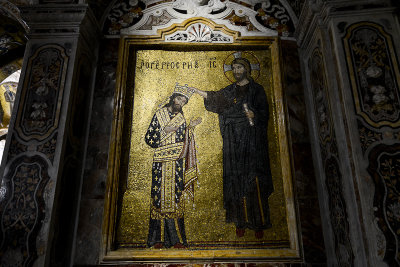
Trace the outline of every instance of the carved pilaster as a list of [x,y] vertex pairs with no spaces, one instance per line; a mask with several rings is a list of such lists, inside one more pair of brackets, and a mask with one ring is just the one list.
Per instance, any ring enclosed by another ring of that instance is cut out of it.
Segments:
[[[87,130],[86,124],[88,120],[98,41],[97,27],[86,5],[48,5],[29,6],[20,13],[29,26],[30,30],[15,106],[16,111],[12,117],[1,170],[2,179],[2,193],[0,201],[1,225],[0,266],[50,266],[69,265],[75,231],[82,172],[82,166]],[[69,216],[60,218],[60,210]]]
[[[327,100],[331,109],[315,109],[310,112],[310,120],[317,120],[314,139],[316,157],[330,154],[320,148],[324,143],[323,137],[328,135],[320,122],[322,118],[331,118],[334,126],[332,132],[337,140],[337,162],[330,162],[330,171],[326,174],[326,168],[317,157],[314,163],[322,178],[327,179],[335,173],[332,168],[337,165],[340,171],[334,180],[342,179],[342,192],[337,191],[334,195],[342,195],[347,214],[341,214],[346,217],[342,225],[349,223],[350,242],[355,262],[346,261],[351,258],[337,254],[339,236],[333,222],[324,229],[326,236],[333,233],[335,245],[327,246],[327,253],[333,257],[332,264],[340,266],[398,266],[397,245],[399,234],[391,230],[397,227],[398,221],[395,212],[397,208],[393,199],[386,198],[394,178],[388,174],[388,169],[397,167],[397,154],[393,152],[400,142],[398,138],[400,130],[399,67],[399,49],[394,44],[399,42],[399,24],[396,14],[397,10],[390,1],[345,1],[334,0],[330,1],[308,1],[299,20],[307,27],[301,27],[296,33],[303,57],[309,59],[315,47],[321,47],[321,55],[324,59],[325,69],[320,69],[327,77],[326,87],[329,93]],[[309,88],[314,88],[312,67],[306,60],[303,65],[306,81]],[[327,193],[321,188],[320,200],[322,205],[330,202],[329,185]],[[320,103],[318,94],[311,95],[309,90],[309,102]],[[325,216],[333,216],[331,208]],[[339,244],[341,253],[347,250]]]

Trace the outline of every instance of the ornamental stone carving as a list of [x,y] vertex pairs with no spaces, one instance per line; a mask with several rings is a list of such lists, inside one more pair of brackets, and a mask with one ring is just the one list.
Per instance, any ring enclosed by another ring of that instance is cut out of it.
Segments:
[[194,42],[217,43],[233,43],[233,37],[227,35],[221,32],[217,32],[213,31],[210,27],[204,24],[200,23],[196,23],[188,27],[186,31],[177,31],[176,33],[166,36],[165,39],[166,42]]
[[68,57],[65,52],[64,48],[58,45],[46,45],[39,48],[29,60],[27,69],[31,69],[29,76],[25,81],[22,91],[20,105],[24,108],[19,108],[17,117],[16,128],[19,136],[26,141],[34,138],[38,140],[43,140],[49,136],[58,126],[60,109],[62,102],[61,100],[63,95],[65,76],[67,71]]
[[[0,240],[2,240],[0,247],[0,262],[1,266],[31,266],[37,257],[36,241],[35,240],[37,234],[41,227],[45,215],[44,192],[46,185],[50,178],[48,174],[48,167],[46,161],[42,158],[38,156],[31,157],[23,156],[11,164],[7,177],[5,177],[4,182],[7,186],[2,186],[3,195],[0,202],[1,222]],[[5,188],[11,188],[11,190],[5,190]]]
[[324,58],[319,48],[316,48],[309,59],[310,77],[314,101],[314,108],[317,119],[319,143],[321,154],[321,158],[325,175],[325,184],[328,196],[330,222],[335,240],[334,241],[336,258],[338,262],[338,266],[354,266],[354,254],[350,240],[350,227],[348,219],[348,213],[345,199],[343,191],[343,177],[340,165],[338,159],[339,158],[336,137],[333,130],[333,122],[331,117],[332,111],[329,102],[328,87],[326,82]]
[[400,264],[399,234],[400,230],[400,206],[399,202],[400,196],[400,190],[398,180],[400,176],[400,144],[390,145],[385,145],[381,144],[374,148],[369,155],[369,161],[368,172],[372,177],[375,184],[374,203],[374,213],[378,227],[385,237],[385,244],[384,249],[382,252],[384,261],[390,266],[399,266]]
[[398,68],[398,64],[394,54],[393,46],[393,42],[390,35],[385,32],[381,26],[373,23],[362,22],[351,26],[347,30],[347,34],[343,40],[346,50],[350,78],[352,83],[353,96],[356,109],[356,114],[363,118],[364,121],[370,125],[377,128],[383,126],[400,127],[400,97],[399,93],[400,75]]
[[[293,35],[294,27],[297,23],[297,16],[286,0],[243,1],[199,0],[152,1],[124,0],[120,0],[115,3],[106,19],[104,26],[104,33],[109,36],[121,34],[126,35],[156,35],[159,29],[167,28],[174,24],[180,24],[188,19],[197,18],[204,18],[212,20],[214,23],[226,26],[228,29],[240,32],[242,36],[280,36],[289,37]],[[173,41],[182,40],[188,40],[183,36],[176,36]]]

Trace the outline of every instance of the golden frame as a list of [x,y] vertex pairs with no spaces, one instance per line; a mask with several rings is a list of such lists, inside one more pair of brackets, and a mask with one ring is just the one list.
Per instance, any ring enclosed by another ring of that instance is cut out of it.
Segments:
[[[158,36],[124,36],[120,41],[116,89],[114,107],[114,116],[108,163],[109,169],[107,180],[102,233],[103,231],[102,247],[100,262],[106,264],[126,262],[186,262],[190,261],[203,262],[211,261],[216,262],[238,261],[245,262],[287,261],[294,262],[301,261],[302,254],[300,244],[292,180],[292,164],[289,145],[287,114],[282,93],[279,41],[279,37],[240,37],[238,33],[230,30],[223,26],[216,26],[210,21],[203,18],[192,18],[179,25],[175,25],[158,32]],[[120,189],[121,165],[121,157],[124,152],[123,147],[124,125],[129,114],[124,109],[128,96],[127,91],[127,69],[129,65],[129,53],[133,50],[143,48],[150,48],[184,50],[217,50],[228,46],[233,50],[239,50],[267,47],[271,50],[274,106],[276,113],[273,119],[276,120],[279,155],[281,161],[284,197],[286,202],[286,215],[289,237],[289,248],[255,249],[181,250],[162,249],[158,250],[142,250],[127,248],[115,248],[117,215],[118,211],[118,201]],[[186,28],[193,24],[200,22],[207,25],[212,29],[220,31],[234,38],[233,44],[177,43],[168,43],[164,41],[166,35]]]

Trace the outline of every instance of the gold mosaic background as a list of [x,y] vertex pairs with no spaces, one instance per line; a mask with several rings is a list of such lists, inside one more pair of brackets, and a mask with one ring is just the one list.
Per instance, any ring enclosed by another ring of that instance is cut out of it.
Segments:
[[[231,64],[234,51],[194,51],[186,52],[155,50],[138,50],[137,55],[136,73],[131,73],[127,75],[135,75],[134,104],[127,189],[123,196],[122,206],[117,233],[117,242],[122,246],[137,246],[146,242],[148,230],[150,203],[151,169],[153,153],[153,149],[146,145],[144,137],[152,117],[160,105],[164,105],[174,90],[175,83],[184,84],[204,90],[211,91],[216,91],[229,85],[233,79],[231,71],[224,74],[223,64]],[[269,198],[272,228],[264,231],[264,238],[260,240],[254,238],[254,231],[247,230],[245,236],[241,238],[236,237],[234,224],[225,224],[225,211],[223,207],[222,184],[222,140],[219,128],[218,115],[205,110],[202,97],[194,94],[183,109],[187,124],[192,119],[200,117],[204,120],[195,130],[195,138],[197,149],[199,176],[199,183],[195,191],[195,201],[186,201],[185,218],[186,235],[189,245],[224,243],[226,247],[235,242],[250,244],[289,241],[288,228],[286,218],[286,208],[278,146],[278,130],[272,85],[271,54],[269,50],[258,50],[249,52],[243,51],[243,56],[249,59],[253,63],[260,63],[261,71],[256,71],[252,73],[257,82],[264,86],[268,98],[270,109],[270,116],[268,134],[271,165],[275,190]]]

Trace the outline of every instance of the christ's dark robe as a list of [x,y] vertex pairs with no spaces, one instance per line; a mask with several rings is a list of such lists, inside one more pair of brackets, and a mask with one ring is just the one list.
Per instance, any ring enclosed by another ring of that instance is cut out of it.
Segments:
[[[273,191],[268,149],[268,137],[267,133],[269,113],[268,103],[264,89],[261,85],[252,81],[243,87],[233,84],[219,91],[208,91],[204,102],[206,110],[219,114],[219,124],[223,142],[223,200],[226,213],[226,221],[235,223],[236,227],[242,229],[247,228],[258,231],[271,227],[268,198]],[[244,111],[243,104],[247,104],[248,108],[254,112],[254,123],[252,127]]]

